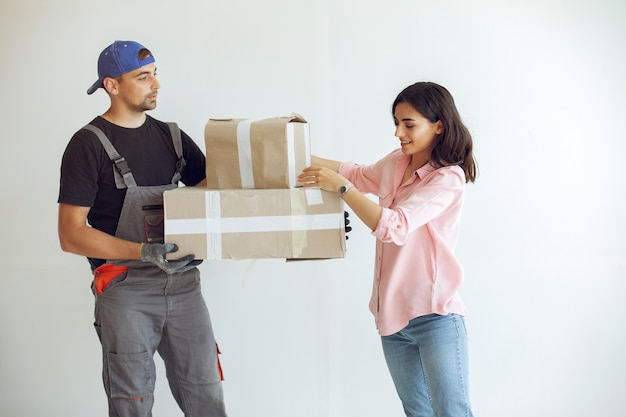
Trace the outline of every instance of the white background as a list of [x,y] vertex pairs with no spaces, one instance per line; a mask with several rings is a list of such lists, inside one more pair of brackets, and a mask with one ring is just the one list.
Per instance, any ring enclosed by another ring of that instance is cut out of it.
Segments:
[[[449,88],[472,134],[481,175],[468,189],[458,254],[467,272],[461,295],[469,308],[471,395],[477,417],[626,416],[625,376],[626,213],[623,161],[626,150],[623,122],[626,112],[626,4],[621,0],[418,1],[414,0],[281,0],[179,1],[0,0],[1,237],[0,242],[0,415],[8,417],[78,417],[107,415],[100,375],[100,347],[93,329],[93,298],[89,290],[90,276],[86,259],[60,251],[56,233],[58,180],[61,155],[73,132],[107,109],[108,99],[102,89],[90,97],[84,92],[96,78],[97,54],[115,39],[136,39],[154,52],[162,85],[154,118],[176,122],[204,148],[203,126],[210,117],[265,118],[300,113],[311,123],[313,153],[324,157],[370,163],[398,146],[389,107],[399,90],[416,81],[433,80]],[[203,290],[210,309],[226,375],[225,394],[230,417],[355,417],[403,415],[384,362],[373,320],[367,308],[371,285],[374,239],[353,215],[346,259],[288,264],[280,260],[213,261],[202,264]],[[182,416],[171,396],[160,366],[154,416]]]

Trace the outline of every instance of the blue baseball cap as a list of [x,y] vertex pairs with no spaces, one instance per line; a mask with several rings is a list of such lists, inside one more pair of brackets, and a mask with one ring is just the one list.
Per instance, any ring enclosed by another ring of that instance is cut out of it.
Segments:
[[99,88],[103,88],[103,80],[106,78],[113,78],[135,70],[156,61],[151,53],[144,59],[139,59],[139,52],[143,49],[147,49],[139,43],[132,41],[115,41],[101,52],[98,61],[98,80],[87,90],[87,94],[91,94]]

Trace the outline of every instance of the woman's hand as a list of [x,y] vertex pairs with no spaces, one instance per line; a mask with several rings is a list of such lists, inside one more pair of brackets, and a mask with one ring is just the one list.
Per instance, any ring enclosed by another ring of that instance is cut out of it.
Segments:
[[[338,193],[340,188],[351,182],[330,167],[324,167],[312,166],[304,169],[302,173],[298,176],[298,179],[304,187],[318,187],[327,191]],[[344,201],[354,212],[371,230],[375,230],[382,213],[382,207],[370,200],[354,187],[342,197]]]
[[311,166],[304,169],[298,177],[298,181],[301,181],[303,187],[318,187],[324,190],[334,192],[339,192],[340,187],[349,183],[349,181],[334,170],[324,167]]

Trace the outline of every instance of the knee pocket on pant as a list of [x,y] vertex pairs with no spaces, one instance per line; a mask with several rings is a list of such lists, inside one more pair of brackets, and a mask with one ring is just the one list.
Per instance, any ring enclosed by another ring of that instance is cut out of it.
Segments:
[[107,353],[107,365],[109,388],[111,398],[119,398],[135,400],[142,400],[152,395],[154,390],[155,372],[154,363],[149,352],[142,352],[144,353],[130,354]]

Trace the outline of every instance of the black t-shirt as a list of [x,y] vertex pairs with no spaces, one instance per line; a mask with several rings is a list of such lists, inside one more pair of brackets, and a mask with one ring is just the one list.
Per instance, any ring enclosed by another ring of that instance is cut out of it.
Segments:
[[[124,200],[126,189],[117,189],[113,172],[114,166],[95,133],[81,128],[71,139],[64,153],[61,167],[60,186],[58,202],[90,208],[87,220],[91,226],[114,236]],[[178,159],[173,144],[168,124],[147,116],[145,123],[139,128],[126,128],[115,125],[98,116],[90,123],[102,130],[121,156],[125,158],[139,186],[152,186],[169,184],[175,172]],[[186,164],[180,181],[186,185],[194,185],[205,178],[205,157],[201,150],[187,134],[181,131],[183,154]],[[93,267],[102,264],[102,260],[90,260]]]

